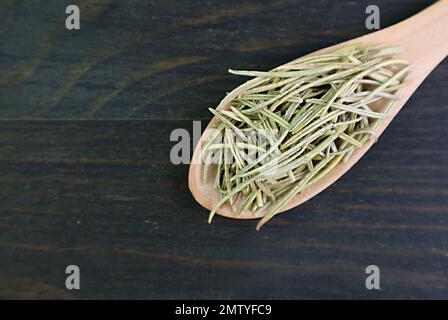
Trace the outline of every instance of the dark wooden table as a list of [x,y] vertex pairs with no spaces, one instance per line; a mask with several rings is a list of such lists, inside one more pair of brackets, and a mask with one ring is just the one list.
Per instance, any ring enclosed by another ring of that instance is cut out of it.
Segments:
[[[246,79],[226,74],[227,68],[268,69],[319,48],[365,34],[365,9],[372,1],[187,1],[97,0],[73,1],[81,7],[81,30],[65,30],[66,1],[35,1],[1,0],[0,18],[0,298],[179,298],[192,299],[287,298],[448,298],[448,125],[447,62],[443,62],[424,83],[372,150],[345,176],[326,191],[302,206],[276,218],[260,232],[255,232],[255,222],[216,218],[211,226],[206,223],[208,212],[195,202],[187,187],[187,165],[175,166],[170,161],[170,132],[177,127],[192,130],[192,120],[201,120],[204,126],[210,118],[207,108],[216,105],[226,92]],[[382,0],[375,3],[381,8],[381,26],[385,27],[408,17],[429,5],[433,1],[411,0]],[[65,267],[72,264],[81,268],[81,290],[68,292],[65,287]],[[374,264],[381,269],[381,291],[365,289],[365,267]]]

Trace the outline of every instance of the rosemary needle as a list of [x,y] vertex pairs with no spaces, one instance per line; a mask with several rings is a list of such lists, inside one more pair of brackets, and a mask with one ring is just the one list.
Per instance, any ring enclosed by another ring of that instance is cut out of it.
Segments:
[[[403,49],[394,48],[370,47],[356,44],[335,51],[329,54],[300,58],[269,71],[250,71],[228,70],[233,74],[258,78],[247,82],[234,92],[230,104],[210,110],[219,120],[214,134],[210,135],[203,150],[207,154],[201,158],[206,162],[203,167],[203,182],[209,174],[214,179],[214,187],[222,196],[209,215],[209,223],[222,204],[229,203],[239,215],[249,211],[266,213],[257,226],[257,230],[271,219],[290,201],[306,188],[329,173],[337,164],[348,159],[354,151],[372,138],[375,128],[387,117],[390,109],[398,98],[398,93],[403,85],[403,79],[411,68],[408,62],[393,57]],[[383,112],[376,111],[372,104],[382,99],[389,100],[388,105]],[[208,164],[213,159],[218,161]]]

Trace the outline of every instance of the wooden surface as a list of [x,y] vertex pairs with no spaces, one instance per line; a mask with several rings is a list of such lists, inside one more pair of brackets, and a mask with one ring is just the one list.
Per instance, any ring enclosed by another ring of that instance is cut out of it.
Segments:
[[[192,120],[202,120],[204,126],[210,118],[207,108],[219,102],[223,95],[245,79],[225,74],[228,68],[268,69],[314,50],[364,34],[365,9],[370,1],[136,1],[98,0],[81,1],[81,31],[64,30],[66,4],[61,1],[34,1],[2,0],[0,15],[0,289],[0,298],[236,298],[448,298],[448,151],[446,146],[448,107],[447,76],[448,64],[444,61],[421,86],[371,151],[345,176],[326,191],[302,206],[276,218],[260,232],[256,232],[254,222],[217,218],[211,226],[206,223],[208,212],[194,201],[187,188],[188,165],[172,165],[169,158],[171,131],[176,128],[192,129]],[[433,2],[420,0],[376,1],[381,9],[381,24],[385,27],[412,15]],[[366,265],[380,266],[382,291],[367,291],[364,285]],[[81,268],[81,291],[65,290],[65,267],[72,263]]]

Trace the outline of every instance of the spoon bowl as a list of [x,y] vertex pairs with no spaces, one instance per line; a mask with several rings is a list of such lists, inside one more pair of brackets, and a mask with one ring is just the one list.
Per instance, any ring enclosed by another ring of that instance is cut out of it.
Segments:
[[[375,128],[374,136],[379,137],[423,81],[430,73],[448,54],[448,9],[448,0],[441,0],[414,16],[404,21],[383,30],[344,42],[309,54],[308,56],[324,54],[355,43],[360,43],[364,45],[401,46],[405,51],[397,57],[409,61],[413,66],[412,71],[406,76],[406,84],[401,91],[399,99],[388,112],[389,117],[385,119]],[[201,149],[211,131],[206,129],[210,129],[220,121],[215,116],[208,125],[197,145],[191,161],[189,173],[189,187],[195,199],[204,207],[211,210],[220,198],[218,193],[213,187],[211,173],[203,184],[202,180],[202,173]],[[346,162],[341,162],[323,177],[302,191],[280,209],[278,213],[291,209],[307,201],[331,185],[353,166],[370,148],[376,141],[370,140],[356,150]],[[228,203],[224,203],[216,212],[224,217],[243,219],[260,219],[268,213],[269,208],[255,212],[247,210],[240,214],[234,211]],[[251,86],[263,78],[254,78],[245,83],[227,95],[221,102],[218,108],[229,109],[229,104],[236,96],[236,90]],[[387,107],[381,100],[372,106],[376,111],[381,112]]]

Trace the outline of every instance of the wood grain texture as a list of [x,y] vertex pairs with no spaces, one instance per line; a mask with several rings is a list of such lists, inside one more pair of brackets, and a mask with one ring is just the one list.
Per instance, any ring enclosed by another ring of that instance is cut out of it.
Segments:
[[[203,120],[204,126],[210,118],[207,108],[216,104],[224,93],[245,80],[225,74],[228,67],[267,69],[306,53],[365,33],[364,25],[366,1],[88,1],[80,2],[82,18],[80,32],[64,31],[64,5],[59,1],[30,1],[26,7],[19,1],[9,0],[2,3],[0,30],[0,198],[0,298],[195,298],[448,298],[448,150],[446,146],[448,107],[447,79],[448,63],[442,63],[424,83],[373,148],[350,172],[325,192],[303,205],[275,219],[260,232],[256,232],[254,221],[236,221],[218,218],[210,225],[206,224],[207,212],[194,201],[187,188],[188,165],[172,165],[169,158],[171,131],[176,128],[192,129],[192,120]],[[429,5],[431,1],[379,0],[384,27],[408,17]],[[374,292],[364,289],[365,266],[377,264],[382,272],[382,292]],[[81,269],[81,291],[65,291],[65,266],[76,263]]]
[[[156,118],[171,119],[199,117],[210,118],[206,107],[215,105],[223,95],[245,79],[227,75],[228,67],[268,69],[320,48],[365,34],[365,11],[368,1],[226,1],[118,1],[110,0],[80,1],[82,24],[80,31],[65,30],[65,4],[60,1],[36,0],[24,6],[17,1],[9,1],[3,13],[6,22],[0,39],[2,79],[0,83],[1,119],[103,119]],[[383,1],[382,24],[386,26],[399,21],[423,9],[430,1],[401,1],[401,6],[391,0]]]

